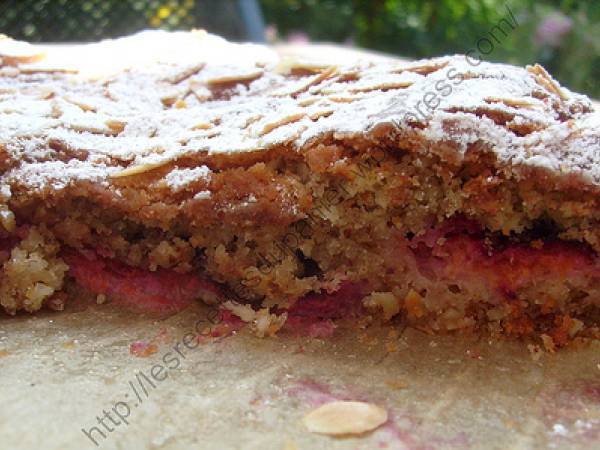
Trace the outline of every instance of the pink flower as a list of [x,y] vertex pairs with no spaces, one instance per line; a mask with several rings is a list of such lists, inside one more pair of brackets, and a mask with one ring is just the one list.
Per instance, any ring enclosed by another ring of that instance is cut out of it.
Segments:
[[298,44],[305,44],[309,43],[309,39],[308,35],[304,32],[300,31],[293,31],[288,34],[288,41],[289,43]]
[[278,38],[278,31],[276,25],[271,24],[266,26],[264,31],[265,35],[265,39],[268,43],[272,43],[276,41]]
[[572,19],[561,13],[554,13],[547,16],[538,27],[536,31],[535,41],[539,45],[544,46],[557,47],[560,45],[562,37],[572,29],[573,25]]

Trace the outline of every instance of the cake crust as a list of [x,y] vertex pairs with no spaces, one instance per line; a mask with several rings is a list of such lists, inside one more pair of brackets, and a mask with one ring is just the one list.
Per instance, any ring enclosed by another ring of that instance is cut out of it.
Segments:
[[[599,120],[588,99],[561,86],[539,65],[524,69],[508,65],[477,62],[463,55],[406,63],[394,62],[342,67],[307,66],[299,62],[273,64],[274,56],[258,53],[239,62],[240,45],[221,42],[202,34],[145,32],[138,36],[61,50],[58,57],[50,50],[22,47],[23,57],[15,55],[15,44],[9,40],[0,41],[2,65],[2,140],[6,166],[13,166],[49,163],[75,157],[83,164],[66,166],[64,172],[47,167],[30,167],[30,189],[43,188],[48,182],[54,190],[73,182],[89,180],[104,181],[130,176],[183,160],[244,167],[248,160],[269,159],[272,149],[287,145],[289,152],[301,152],[316,141],[364,138],[393,130],[417,151],[438,152],[442,157],[460,160],[478,142],[480,152],[492,152],[500,163],[509,163],[517,174],[522,166],[542,168],[557,176],[582,178],[580,183],[597,188],[600,183],[599,141]],[[147,39],[163,43],[146,61],[133,57]],[[179,62],[170,53],[183,44],[185,51]],[[216,56],[205,51],[206,47],[222,49],[225,56]],[[109,66],[95,74],[85,62],[94,62],[91,68]],[[81,53],[89,54],[84,63],[74,64]],[[132,63],[111,64],[111,59]]]
[[[141,270],[198,273],[219,283],[230,298],[236,291],[236,280],[242,280],[246,292],[236,300],[285,309],[310,292],[335,292],[346,283],[370,283],[369,288],[353,288],[367,304],[405,311],[416,322],[439,329],[465,328],[490,319],[490,308],[516,334],[557,328],[571,334],[599,303],[600,273],[595,255],[600,249],[600,117],[588,99],[561,86],[539,65],[524,68],[478,61],[459,55],[412,62],[366,63],[335,67],[281,59],[264,47],[232,44],[201,32],[185,33],[147,32],[126,38],[56,51],[0,39],[0,162],[2,193],[0,212],[5,264],[14,269],[15,236],[30,226],[52,252],[38,255],[57,277],[46,290],[43,276],[18,289],[4,270],[5,299],[0,302],[10,313],[56,297],[66,268],[55,246],[82,253],[106,268],[110,260]],[[511,253],[525,259],[512,291],[491,275]],[[535,285],[550,289],[552,276],[560,278],[561,291],[541,301]],[[70,270],[81,286],[98,286],[92,271]],[[470,267],[468,274],[430,265],[439,259]],[[448,254],[470,248],[481,260],[444,259]],[[431,286],[431,276],[463,299]],[[485,287],[474,288],[473,273],[488,280]],[[534,323],[544,307],[554,314]],[[71,256],[72,265],[96,266]],[[505,306],[511,297],[525,303]],[[555,261],[562,261],[560,269],[550,268]],[[575,318],[567,325],[560,317]],[[428,300],[436,294],[442,303]]]

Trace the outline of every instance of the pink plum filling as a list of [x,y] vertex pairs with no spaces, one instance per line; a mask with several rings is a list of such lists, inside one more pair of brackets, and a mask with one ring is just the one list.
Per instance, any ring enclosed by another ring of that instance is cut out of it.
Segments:
[[62,256],[70,268],[70,273],[79,285],[85,289],[95,294],[103,294],[111,297],[118,303],[130,309],[141,312],[164,314],[175,313],[187,307],[196,299],[203,299],[209,302],[213,302],[220,298],[220,288],[213,282],[193,274],[182,274],[169,270],[160,269],[154,272],[130,267],[122,263],[97,256],[94,252],[65,252]]
[[[422,279],[445,286],[452,282],[455,290],[475,288],[484,295],[483,302],[494,304],[509,304],[518,298],[520,290],[529,289],[543,282],[553,282],[583,286],[591,279],[594,287],[600,279],[600,260],[591,249],[581,244],[557,240],[544,241],[537,239],[527,243],[516,242],[506,239],[494,247],[476,223],[461,218],[450,220],[411,240],[400,237],[397,246],[387,246],[385,259],[396,257],[405,264],[409,260]],[[70,274],[80,286],[93,293],[109,296],[117,303],[139,312],[167,314],[180,311],[199,298],[213,304],[228,299],[220,285],[198,274],[182,274],[172,270],[160,269],[154,272],[131,267],[88,250],[77,252],[72,250],[64,252],[62,256],[70,268]],[[332,321],[343,318],[356,318],[366,313],[362,301],[372,290],[366,281],[356,282],[346,281],[334,292],[309,293],[300,298],[287,309],[274,309],[275,314],[286,312],[288,317],[283,329],[295,334],[316,337],[330,336],[335,328]],[[243,325],[229,312],[221,311],[221,320],[232,323],[232,329],[238,329]]]

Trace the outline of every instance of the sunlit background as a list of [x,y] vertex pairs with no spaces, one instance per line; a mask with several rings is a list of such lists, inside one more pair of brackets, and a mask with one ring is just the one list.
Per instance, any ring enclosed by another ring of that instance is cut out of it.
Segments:
[[88,41],[128,34],[145,28],[178,29],[204,28],[233,40],[252,40],[272,43],[287,42],[299,45],[312,42],[334,42],[346,46],[356,46],[411,57],[422,57],[453,53],[464,53],[474,48],[497,25],[514,18],[516,27],[504,27],[506,33],[496,33],[496,40],[486,59],[521,64],[540,62],[564,84],[573,89],[600,99],[600,0],[379,0],[150,0],[0,0],[0,32],[16,38],[36,42]]

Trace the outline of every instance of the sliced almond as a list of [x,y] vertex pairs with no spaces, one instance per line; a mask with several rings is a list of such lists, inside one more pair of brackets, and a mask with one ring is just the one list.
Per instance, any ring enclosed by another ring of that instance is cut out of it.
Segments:
[[522,99],[503,98],[497,97],[486,97],[484,100],[489,103],[501,103],[507,106],[520,108],[519,107],[530,109],[540,106],[540,102],[535,103]]
[[110,175],[110,178],[119,178],[137,175],[143,173],[153,170],[157,168],[166,165],[171,161],[166,160],[155,163],[149,163],[130,166],[123,170],[119,172]]
[[77,106],[82,110],[86,112],[97,112],[97,109],[93,106],[91,106],[78,99],[73,98],[69,96],[65,96],[61,97],[67,102]]
[[327,97],[328,100],[337,103],[350,103],[355,101],[360,100],[361,97],[353,97],[335,96],[334,96]]
[[187,79],[201,71],[205,67],[206,63],[203,62],[190,66],[179,72],[170,75],[163,80],[173,84],[177,84]]
[[309,118],[314,121],[315,121],[322,117],[327,117],[334,113],[334,109],[328,109],[326,110],[320,110],[313,112],[309,113]]
[[122,132],[125,129],[126,123],[121,121],[115,120],[107,120],[106,124],[114,134],[118,134]]
[[371,403],[352,401],[334,401],[321,406],[307,414],[303,419],[304,424],[310,432],[337,436],[341,435],[360,434],[374,430],[386,422],[388,418],[387,410]]
[[186,102],[182,99],[177,99],[173,105],[176,109],[185,109],[187,106]]
[[208,122],[200,122],[192,127],[191,129],[194,130],[207,130],[213,128],[214,126],[212,123]]
[[411,81],[392,81],[388,82],[377,83],[370,85],[353,88],[348,91],[355,93],[364,92],[368,92],[376,90],[383,90],[398,89],[410,87],[414,83]]
[[273,122],[267,123],[259,134],[259,136],[263,136],[269,133],[275,129],[284,125],[295,122],[301,119],[305,116],[305,113],[294,113],[296,114],[291,114]]
[[441,69],[447,66],[449,62],[448,61],[444,61],[440,63],[432,63],[424,65],[420,65],[409,67],[402,66],[398,68],[391,71],[393,73],[410,72],[417,73],[421,75],[428,75]]
[[206,80],[206,84],[213,86],[221,84],[226,84],[238,82],[248,82],[260,78],[263,74],[263,70],[258,70],[245,73],[217,76]]
[[297,103],[299,106],[306,107],[311,105],[315,103],[321,99],[320,97],[312,97],[298,101],[298,103]]
[[39,48],[26,42],[14,40],[0,33],[0,52],[1,64],[12,66],[15,65],[32,63],[39,61],[45,57],[45,52]]
[[567,100],[568,96],[561,90],[558,84],[548,73],[541,65],[537,64],[533,66],[527,66],[526,68],[528,72],[532,73],[535,77],[536,81],[547,90],[557,95],[562,100]]
[[301,80],[290,89],[283,89],[276,92],[271,95],[276,96],[295,96],[299,94],[308,90],[312,86],[314,86],[320,83],[324,80],[336,74],[337,73],[337,69],[334,65],[325,69],[321,72],[313,76]]
[[283,57],[274,69],[274,72],[282,75],[286,75],[290,74],[294,71],[302,71],[316,73],[320,72],[329,67],[329,64],[320,63],[312,61],[302,61],[296,58],[289,56]]
[[243,129],[247,128],[251,125],[257,122],[263,118],[263,116],[259,114],[260,115],[251,116],[246,118],[245,121],[244,125],[242,127]]

